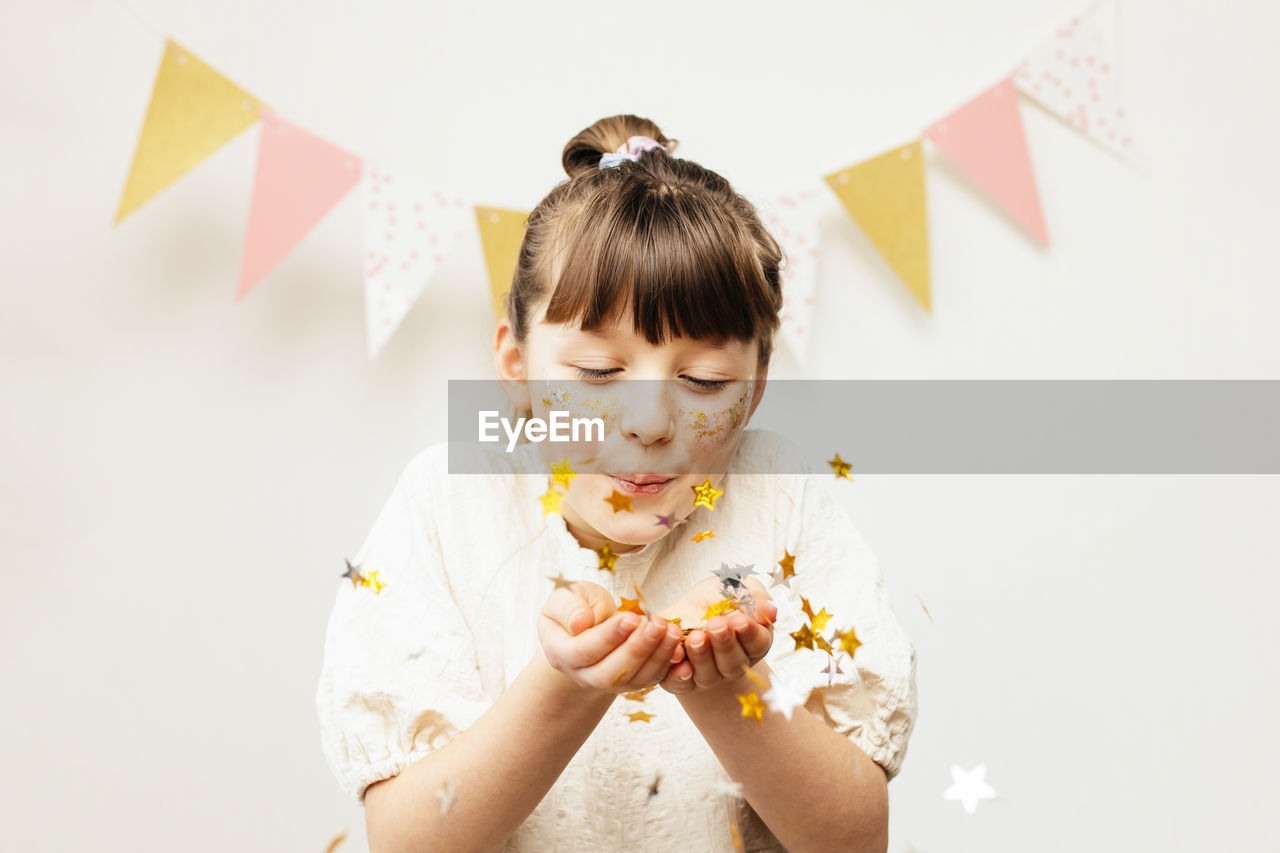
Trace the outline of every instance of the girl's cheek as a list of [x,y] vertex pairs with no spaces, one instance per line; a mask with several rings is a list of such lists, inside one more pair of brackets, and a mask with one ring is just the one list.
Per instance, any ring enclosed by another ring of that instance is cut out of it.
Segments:
[[753,381],[748,380],[742,394],[730,405],[721,409],[707,410],[690,408],[681,410],[681,420],[683,427],[691,432],[695,446],[699,451],[711,453],[722,449],[736,438],[745,424],[747,408],[753,388]]

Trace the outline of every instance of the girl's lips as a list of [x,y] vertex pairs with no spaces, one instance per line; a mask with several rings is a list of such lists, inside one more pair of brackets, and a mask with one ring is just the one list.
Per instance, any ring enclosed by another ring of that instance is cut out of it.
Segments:
[[668,479],[657,482],[638,483],[615,476],[609,475],[623,493],[632,495],[649,496],[661,493],[672,479]]

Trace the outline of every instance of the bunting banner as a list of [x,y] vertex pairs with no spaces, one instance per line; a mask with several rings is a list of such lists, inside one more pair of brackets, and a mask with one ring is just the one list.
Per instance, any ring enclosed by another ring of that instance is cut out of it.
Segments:
[[[235,298],[240,301],[356,184],[362,187],[364,223],[364,298],[368,356],[376,359],[468,228],[477,228],[495,321],[502,319],[529,211],[476,204],[467,194],[369,166],[362,159],[292,123],[171,39],[166,37],[153,89],[113,224],[117,224],[249,126],[260,124],[259,144]],[[1024,230],[1048,248],[1049,238],[1017,95],[1024,95],[1116,154],[1133,159],[1134,143],[1121,93],[1117,0],[1092,0],[996,82],[922,130],[919,139],[782,192],[754,195],[759,212],[784,253],[780,338],[801,364],[807,360],[814,317],[822,202],[835,198],[925,312],[932,313],[931,282],[923,140],[950,162]]]
[[489,282],[490,293],[495,320],[500,320],[505,314],[505,300],[512,283],[518,259],[519,249],[523,239],[528,215],[528,211],[513,210],[476,205],[475,210],[475,220],[481,241]]
[[256,98],[231,82],[172,39],[167,39],[152,94],[113,224],[118,223],[230,140],[257,121],[263,104]]
[[1133,160],[1135,150],[1127,111],[1120,94],[1118,54],[1118,6],[1111,0],[1093,3],[1074,16],[1020,63],[1015,78],[1016,86],[1027,96],[1061,119],[1120,156]]
[[758,207],[770,232],[778,242],[785,255],[781,272],[783,303],[780,315],[780,335],[798,361],[804,363],[808,356],[818,257],[820,202],[827,200],[829,195],[824,185],[817,183],[773,196],[759,195]]
[[1049,242],[1024,133],[1018,100],[1011,75],[926,129],[922,134],[994,201],[1002,207],[1024,228],[1046,246]]
[[253,188],[236,299],[242,299],[265,274],[276,265],[321,218],[357,184],[361,173],[361,163],[357,158],[264,108],[261,114],[262,123]]
[[436,269],[442,264],[465,228],[471,227],[473,204],[463,196],[376,168],[366,162],[362,182],[365,213],[365,247],[364,270],[367,338],[369,357],[375,358],[406,316]]
[[825,177],[827,183],[853,219],[926,311],[931,311],[930,276],[922,143],[919,139]]

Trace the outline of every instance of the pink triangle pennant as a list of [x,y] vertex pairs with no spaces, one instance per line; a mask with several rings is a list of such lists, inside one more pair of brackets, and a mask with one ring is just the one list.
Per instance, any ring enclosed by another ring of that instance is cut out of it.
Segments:
[[1023,227],[1045,245],[1049,242],[1026,142],[1016,91],[1012,74],[926,129],[922,134]]
[[361,173],[361,164],[358,158],[264,108],[253,190],[236,299],[241,299],[294,247],[303,236],[357,184]]

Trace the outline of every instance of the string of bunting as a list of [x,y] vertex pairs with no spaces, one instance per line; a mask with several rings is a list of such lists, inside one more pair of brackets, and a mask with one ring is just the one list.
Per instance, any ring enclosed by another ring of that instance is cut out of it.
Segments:
[[[166,44],[115,218],[116,225],[250,126],[261,126],[235,299],[243,299],[333,207],[359,185],[364,209],[364,285],[368,355],[375,359],[468,227],[478,230],[495,318],[501,317],[528,211],[476,203],[466,192],[395,174],[324,139],[293,122],[169,37]],[[806,361],[818,254],[818,202],[834,196],[926,312],[932,311],[923,142],[932,146],[1008,214],[1009,218],[1044,246],[1050,244],[1020,112],[1020,93],[1112,152],[1132,160],[1134,148],[1119,84],[1118,0],[1090,0],[996,82],[923,129],[915,139],[784,192],[760,194],[753,199],[786,253],[781,335],[800,363]]]

